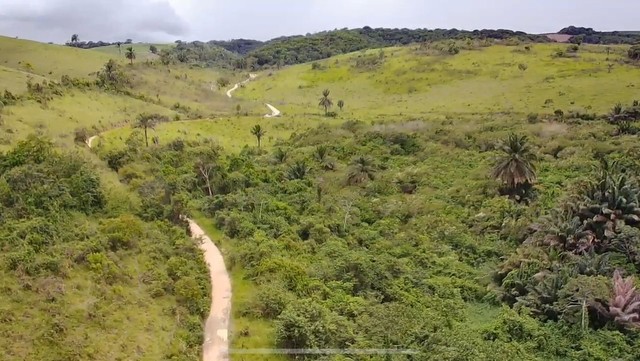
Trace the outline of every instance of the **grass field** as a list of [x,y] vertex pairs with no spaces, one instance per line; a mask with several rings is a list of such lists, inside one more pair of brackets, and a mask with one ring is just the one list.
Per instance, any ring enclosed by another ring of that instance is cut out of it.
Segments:
[[173,47],[173,44],[162,44],[140,43],[134,44],[122,44],[120,49],[115,45],[113,45],[88,49],[89,50],[107,54],[112,57],[126,59],[125,56],[126,49],[132,46],[136,55],[136,60],[141,61],[158,59],[158,55],[151,53],[150,46],[153,45],[157,47],[159,51],[163,49]]
[[21,40],[0,36],[0,66],[19,70],[53,79],[59,80],[62,75],[85,78],[89,77],[101,67],[110,59],[109,55],[98,52],[88,52],[85,50],[58,45],[44,44],[37,42],[25,40]]
[[[124,59],[118,60],[130,81],[133,93],[145,96],[136,98],[100,91],[96,89],[70,91],[62,97],[58,96],[44,105],[34,102],[23,102],[15,106],[6,107],[2,115],[0,145],[2,149],[31,133],[47,135],[63,146],[72,145],[74,129],[84,127],[95,133],[117,127],[134,120],[139,113],[156,113],[184,119],[209,118],[236,113],[236,104],[241,104],[243,112],[264,111],[263,106],[254,102],[230,99],[226,95],[226,90],[215,86],[217,78],[225,77],[232,82],[244,80],[247,74],[177,64],[167,67],[157,64],[148,64],[138,58],[132,67]],[[81,78],[94,79],[95,75],[118,50],[114,47],[95,51],[0,37],[0,47],[3,51],[0,55],[0,91],[8,90],[16,94],[25,94],[27,81],[40,82],[44,80],[57,81],[64,75]],[[148,50],[148,44],[136,44],[141,50],[144,46]]]
[[[358,59],[378,57],[380,53],[375,50],[344,55],[320,62],[321,70],[314,70],[310,64],[297,65],[275,72],[272,76],[259,79],[238,92],[237,96],[255,100],[268,99],[285,113],[310,115],[319,113],[317,104],[323,89],[330,89],[334,105],[341,99],[345,101],[344,115],[358,118],[383,119],[390,117],[412,117],[441,115],[503,113],[552,113],[556,109],[570,110],[588,108],[598,112],[607,111],[616,101],[629,102],[636,96],[640,84],[636,67],[621,64],[626,47],[614,48],[608,62],[604,46],[582,46],[576,58],[555,58],[551,56],[559,49],[567,49],[567,44],[536,44],[528,51],[512,46],[494,46],[477,50],[464,50],[456,56],[429,55],[415,47],[392,48],[384,49],[384,60],[376,66],[369,68],[355,66]],[[526,72],[519,70],[518,64],[527,64]],[[608,74],[608,63],[614,64],[612,72]]]

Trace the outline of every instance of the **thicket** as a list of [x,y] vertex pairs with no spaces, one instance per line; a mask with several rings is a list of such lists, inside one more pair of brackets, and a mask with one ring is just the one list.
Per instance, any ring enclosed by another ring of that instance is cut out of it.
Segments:
[[[536,176],[527,176],[523,184],[534,188],[554,187],[553,201],[543,194],[520,203],[500,195],[502,185],[491,178],[491,165],[498,155],[514,157],[523,152],[528,139],[519,137],[500,145],[490,129],[464,138],[446,127],[436,131],[413,131],[411,125],[391,124],[371,126],[351,121],[336,129],[322,126],[297,135],[270,152],[252,147],[231,155],[210,142],[187,142],[179,140],[145,149],[139,145],[121,150],[125,160],[119,166],[119,175],[140,190],[150,182],[156,183],[155,202],[161,202],[163,189],[195,198],[198,205],[230,239],[231,249],[227,260],[232,269],[240,268],[255,285],[254,298],[239,311],[246,316],[273,321],[278,348],[406,348],[419,351],[421,360],[581,359],[585,360],[638,359],[638,295],[633,288],[633,280],[621,276],[638,274],[637,228],[640,223],[636,164],[620,154],[622,169],[607,160],[597,172],[584,171],[562,184],[534,184]],[[546,171],[597,163],[588,154],[569,160],[526,157]],[[527,154],[540,152],[534,145]]]
[[618,31],[608,32],[602,32],[596,31],[592,28],[570,26],[559,31],[559,34],[573,35],[570,41],[576,43],[599,44],[640,44],[640,33],[632,32],[622,32]]
[[[202,322],[208,312],[209,288],[207,270],[193,241],[188,238],[182,225],[177,227],[167,220],[172,218],[135,210],[129,212],[121,199],[113,199],[106,193],[97,173],[77,154],[59,152],[48,140],[31,136],[7,152],[0,154],[0,290],[0,343],[4,360],[41,360],[82,359],[109,360],[140,355],[157,355],[164,359],[195,360],[200,358],[202,339]],[[130,325],[124,318],[125,313],[138,310],[140,316],[137,320],[148,324]],[[164,342],[141,343],[146,332],[155,332]],[[132,332],[137,334],[134,343],[130,338]],[[170,325],[165,330],[159,325]]]
[[248,59],[255,59],[256,66],[298,64],[322,59],[337,55],[360,50],[418,43],[431,42],[445,40],[457,40],[470,39],[474,40],[493,39],[500,40],[515,39],[519,41],[542,42],[550,41],[545,36],[533,35],[515,31],[505,30],[482,30],[468,31],[453,29],[448,30],[442,29],[429,30],[425,29],[392,29],[364,27],[360,29],[346,29],[324,32],[302,36],[285,37],[272,40],[252,51],[247,54]]

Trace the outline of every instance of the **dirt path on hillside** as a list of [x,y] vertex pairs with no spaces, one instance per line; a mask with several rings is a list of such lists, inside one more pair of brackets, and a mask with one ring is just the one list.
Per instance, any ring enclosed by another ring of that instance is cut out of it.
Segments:
[[191,232],[192,238],[201,240],[200,247],[204,254],[205,260],[209,268],[212,289],[211,294],[212,296],[210,313],[206,322],[205,326],[203,350],[203,361],[223,361],[228,360],[228,333],[231,305],[231,285],[230,278],[225,265],[223,257],[220,251],[205,233],[200,226],[196,224],[193,220],[187,218]]
[[[203,350],[203,361],[225,361],[229,360],[228,353],[228,332],[230,319],[231,301],[231,284],[229,275],[225,265],[223,257],[220,251],[199,225],[192,220],[187,218],[192,239],[197,240],[203,253],[206,264],[209,269],[211,284],[211,303],[210,312],[205,324]],[[93,141],[100,135],[96,135],[89,138],[86,143],[91,149]]]
[[[226,94],[230,98],[232,98],[232,93],[238,89],[242,84],[245,84],[252,80],[256,78],[258,76],[255,74],[250,74],[248,79],[240,83],[236,83],[233,88],[229,89]],[[282,113],[276,108],[272,105],[267,103],[268,104],[265,104],[269,109],[271,112],[271,114],[266,114],[265,117],[268,118],[275,117],[279,117]]]
[[87,144],[89,148],[92,148],[92,144],[95,139],[98,138],[98,135],[96,135],[91,137],[86,141],[86,145]]
[[239,83],[236,83],[233,88],[229,89],[226,94],[230,98],[232,98],[232,93],[237,90],[240,86],[247,83],[257,77],[257,75],[255,74],[249,74],[249,78]]

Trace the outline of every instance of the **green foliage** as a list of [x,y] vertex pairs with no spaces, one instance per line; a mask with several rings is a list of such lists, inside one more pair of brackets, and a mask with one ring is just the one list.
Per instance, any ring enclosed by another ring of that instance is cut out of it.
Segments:
[[[171,359],[176,351],[187,359],[197,359],[201,355],[202,325],[209,303],[209,286],[206,266],[199,260],[200,252],[182,230],[164,222],[147,223],[132,215],[108,209],[108,203],[116,201],[104,189],[93,167],[77,154],[60,152],[46,139],[30,136],[5,153],[0,153],[0,270],[2,313],[0,346],[5,360],[57,360],[70,358],[104,360],[127,358],[136,353],[155,359]],[[169,278],[170,260],[176,256],[190,260]],[[154,335],[153,339],[137,338],[134,343],[121,335],[145,335],[150,333]],[[26,311],[29,317],[16,322]],[[167,341],[158,345],[156,338]]]
[[[255,44],[256,49],[247,53],[248,57],[255,59],[257,66],[264,66],[275,65],[279,62],[288,65],[310,62],[341,54],[362,50],[415,43],[422,43],[448,39],[503,39],[516,38],[527,41],[549,42],[548,38],[544,36],[533,35],[505,30],[481,30],[472,32],[453,29],[448,30],[442,29],[431,30],[423,29],[392,29],[364,27],[360,29],[346,29],[323,32],[304,36],[296,36],[276,38],[262,44]],[[376,63],[383,60],[377,55],[370,58],[363,58],[363,63]],[[460,48],[456,45],[452,45],[447,50],[449,54],[454,55],[460,52]]]

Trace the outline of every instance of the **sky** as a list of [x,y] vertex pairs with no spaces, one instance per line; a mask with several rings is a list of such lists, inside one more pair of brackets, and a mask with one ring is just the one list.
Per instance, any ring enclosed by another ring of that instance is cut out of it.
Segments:
[[532,33],[554,32],[568,25],[591,27],[597,30],[640,30],[636,15],[640,13],[640,0],[374,0],[0,0],[0,35],[57,43],[67,42],[74,33],[79,35],[80,40],[109,41],[132,39],[136,42],[172,42],[178,39],[188,41],[226,40],[240,38],[263,40],[285,35],[297,35],[339,28],[370,27],[410,28],[505,29],[520,30]]

